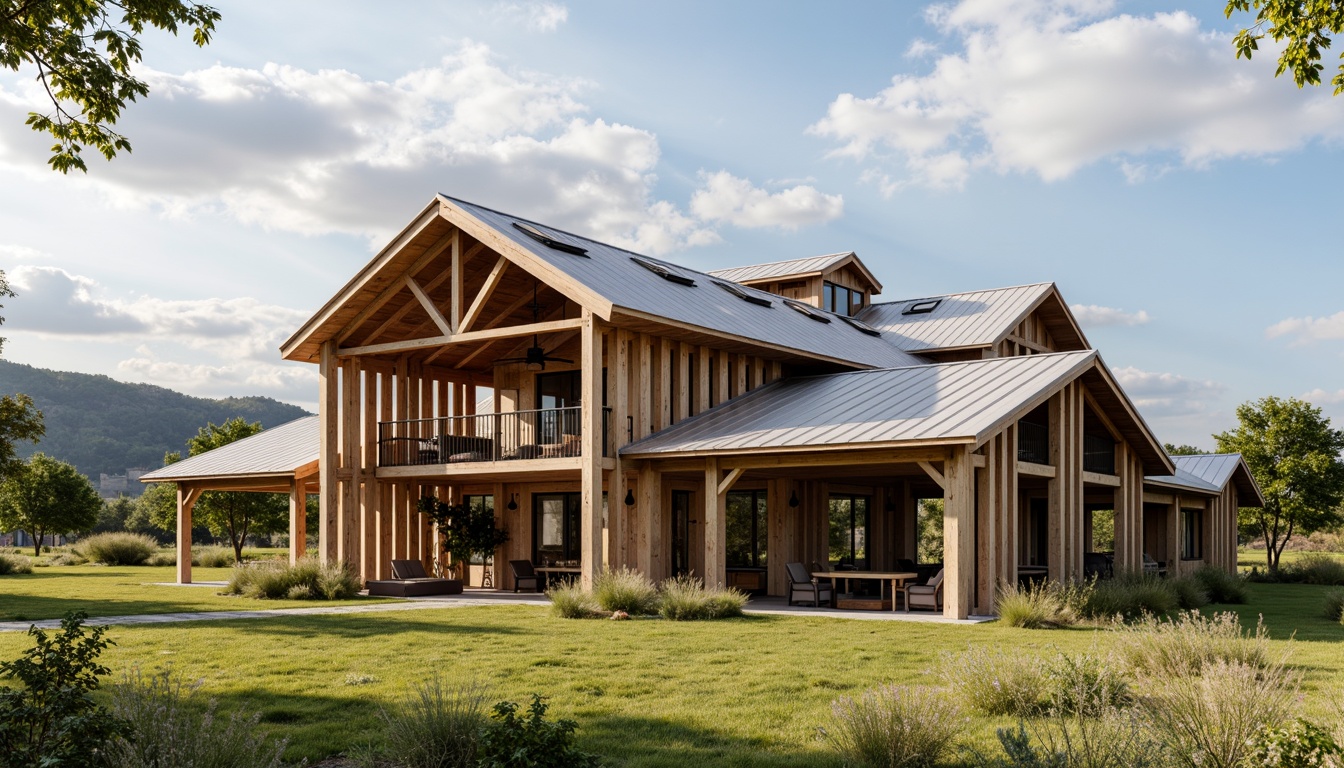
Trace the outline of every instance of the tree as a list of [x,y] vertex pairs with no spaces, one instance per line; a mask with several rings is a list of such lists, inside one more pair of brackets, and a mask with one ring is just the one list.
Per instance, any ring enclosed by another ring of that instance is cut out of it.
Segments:
[[136,508],[134,501],[126,496],[120,496],[115,499],[105,499],[96,523],[92,529],[92,533],[115,532],[128,531],[127,523]]
[[1343,520],[1338,507],[1344,498],[1344,463],[1339,455],[1344,448],[1344,431],[1332,429],[1328,418],[1322,416],[1320,409],[1295,398],[1281,399],[1273,396],[1240,405],[1236,411],[1239,423],[1236,429],[1215,435],[1220,453],[1241,453],[1265,498],[1265,507],[1242,509],[1239,521],[1244,532],[1265,540],[1269,570],[1277,570],[1281,553],[1290,539],[1297,534],[1305,535],[1337,525]]
[[97,523],[103,503],[90,482],[71,465],[37,452],[21,470],[6,478],[0,485],[0,529],[25,531],[33,540],[35,555],[40,555],[42,538],[47,535],[58,535],[87,531]]
[[1201,455],[1208,452],[1197,447],[1186,444],[1176,445],[1169,443],[1164,443],[1164,449],[1169,456],[1196,455]]
[[17,456],[14,446],[16,440],[26,440],[36,444],[45,432],[42,412],[35,408],[31,398],[23,394],[16,394],[12,396],[0,396],[0,483],[13,473],[21,470],[24,464]]
[[[1249,60],[1258,48],[1258,42],[1267,35],[1276,41],[1286,43],[1279,57],[1275,77],[1290,70],[1298,87],[1320,84],[1322,50],[1331,45],[1331,36],[1344,31],[1344,0],[1228,0],[1224,13],[1229,19],[1236,13],[1254,13],[1255,24],[1236,33],[1233,43],[1238,58],[1244,57]],[[1344,63],[1340,63],[1339,71],[1332,80],[1336,96],[1344,91]]]
[[33,130],[48,133],[57,140],[48,163],[54,169],[66,174],[72,168],[88,172],[80,151],[89,144],[110,160],[121,150],[132,151],[128,139],[112,130],[127,102],[148,95],[148,85],[131,74],[131,67],[142,60],[141,34],[150,27],[176,34],[180,25],[191,26],[193,41],[199,48],[207,45],[221,15],[210,6],[178,0],[0,0],[0,65],[16,72],[24,65],[33,65],[54,109],[50,114],[30,113],[26,122]]
[[[473,556],[491,557],[497,548],[509,541],[508,531],[496,528],[493,510],[481,505],[452,505],[431,496],[424,496],[419,503],[419,509],[430,518],[439,531],[443,550],[450,558],[455,559],[465,566]],[[463,581],[469,582],[467,568],[463,567]]]

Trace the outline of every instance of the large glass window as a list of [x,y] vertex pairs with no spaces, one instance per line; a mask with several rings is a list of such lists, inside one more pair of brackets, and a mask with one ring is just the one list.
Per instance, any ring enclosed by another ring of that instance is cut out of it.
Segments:
[[1182,509],[1182,522],[1183,536],[1182,559],[1200,559],[1202,555],[1202,526],[1203,510],[1195,509]]
[[858,568],[867,568],[867,555],[866,546],[869,504],[869,497],[850,494],[831,494],[829,502],[830,533],[829,537],[830,560],[837,565],[848,565]]
[[863,293],[852,289],[829,282],[824,282],[823,289],[823,308],[831,312],[846,316],[852,316],[863,308]]
[[548,565],[556,563],[578,565],[581,557],[580,524],[580,493],[553,493],[549,494],[534,495],[533,560],[538,564]]
[[[493,495],[465,495],[463,498],[463,505],[475,510],[484,510],[494,514],[494,499]],[[474,565],[484,565],[485,559],[481,554],[473,554],[469,562]]]
[[767,563],[767,493],[763,490],[728,492],[726,500],[726,566],[731,567],[764,567]]
[[692,496],[691,492],[682,490],[671,491],[672,511],[671,521],[672,529],[672,576],[680,576],[690,572],[690,538],[689,529],[691,500]]

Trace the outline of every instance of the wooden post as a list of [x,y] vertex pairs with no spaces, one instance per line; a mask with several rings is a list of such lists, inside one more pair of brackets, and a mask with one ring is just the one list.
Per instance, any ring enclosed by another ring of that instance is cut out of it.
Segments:
[[1064,396],[1062,390],[1050,398],[1048,406],[1050,463],[1055,469],[1055,476],[1047,481],[1048,513],[1047,552],[1048,578],[1053,581],[1063,581],[1066,571],[1065,558],[1066,476],[1066,440]]
[[1001,511],[1000,485],[998,481],[998,467],[995,458],[1003,437],[999,435],[989,441],[985,450],[986,458],[985,467],[975,470],[977,487],[976,500],[976,574],[977,588],[975,604],[977,613],[981,615],[993,614],[997,589],[998,559],[998,523]]
[[362,361],[358,358],[347,359],[341,367],[341,450],[343,487],[339,496],[337,559],[356,570],[360,568],[359,484],[362,471],[362,450],[359,441],[361,423],[359,417],[359,384]]
[[630,333],[623,330],[613,330],[611,334],[613,342],[612,348],[608,353],[612,384],[609,388],[612,406],[611,429],[611,442],[614,464],[608,485],[608,561],[614,569],[631,565],[627,530],[631,522],[629,518],[636,506],[626,506],[625,501],[627,487],[624,464],[619,455],[619,449],[628,443],[627,427],[630,410],[629,396],[630,356],[629,351]]
[[975,474],[967,447],[959,446],[949,449],[948,458],[944,465],[944,475],[946,483],[944,510],[944,616],[948,618],[967,619],[974,598]]
[[603,557],[602,540],[603,529],[602,510],[602,427],[603,337],[599,322],[590,310],[585,309],[582,314],[581,339],[581,451],[583,459],[580,469],[581,481],[581,524],[580,533],[582,566],[580,581],[583,589],[590,591],[601,570]]
[[653,557],[652,548],[656,537],[655,528],[659,523],[662,492],[660,475],[653,467],[651,461],[641,462],[638,478],[638,493],[635,530],[634,534],[635,550],[632,554],[636,568],[652,578]]
[[289,560],[292,565],[306,555],[306,495],[303,481],[295,479],[291,481],[289,515],[290,513],[289,535],[290,545]]
[[192,568],[191,559],[192,537],[192,513],[195,502],[199,495],[199,491],[186,489],[180,482],[177,486],[177,528],[176,532],[177,546],[177,584],[192,584]]
[[323,343],[320,349],[319,374],[319,418],[321,425],[319,436],[319,464],[320,478],[318,547],[320,560],[324,564],[334,561],[337,555],[337,531],[336,520],[339,513],[339,482],[338,429],[339,425],[338,368],[334,341],[329,340]]
[[720,475],[717,458],[706,458],[705,470],[704,561],[704,580],[707,587],[722,586],[726,584],[726,493],[719,493]]

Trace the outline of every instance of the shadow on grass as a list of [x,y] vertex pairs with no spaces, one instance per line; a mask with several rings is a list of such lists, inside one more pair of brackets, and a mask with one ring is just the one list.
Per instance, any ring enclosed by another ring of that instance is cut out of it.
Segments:
[[485,636],[540,634],[516,627],[467,621],[416,619],[409,618],[397,612],[395,620],[389,620],[390,614],[370,614],[340,614],[309,616],[280,616],[262,619],[217,620],[209,623],[235,625],[246,622],[249,635],[261,636],[314,638],[323,637],[337,637],[348,640],[387,637],[393,635],[422,632],[440,635],[459,634]]
[[[250,611],[302,607],[320,607],[329,604],[323,600],[300,605],[289,602],[279,605],[240,597],[208,603],[162,599],[162,592],[156,592],[153,598],[140,600],[104,597],[59,597],[55,596],[0,594],[0,621],[33,621],[62,618],[69,611],[83,610],[91,617],[142,615],[157,615],[171,613],[190,613]],[[190,589],[186,587],[161,587],[145,586],[146,590]],[[369,604],[381,604],[389,601],[369,599]],[[352,601],[343,601],[338,604],[349,605]]]

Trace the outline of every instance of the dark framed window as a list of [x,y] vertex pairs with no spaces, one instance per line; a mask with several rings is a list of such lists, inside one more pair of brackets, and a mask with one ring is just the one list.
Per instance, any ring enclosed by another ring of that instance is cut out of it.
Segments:
[[673,490],[671,494],[672,510],[671,520],[672,536],[671,546],[672,550],[672,576],[680,576],[690,573],[690,511],[692,503],[692,495],[690,491],[680,490]]
[[548,493],[533,495],[533,561],[538,564],[548,564],[573,562],[577,564],[581,557],[580,525],[581,521],[580,507],[581,493]]
[[863,306],[863,293],[828,281],[823,283],[823,308],[836,314],[847,316],[855,315]]
[[829,539],[830,558],[834,563],[852,565],[857,568],[867,566],[867,554],[866,550],[870,497],[851,494],[831,494],[829,501],[830,534]]
[[1189,560],[1202,559],[1202,544],[1203,510],[1197,509],[1183,509],[1181,510],[1182,526],[1182,558]]
[[[477,510],[484,510],[494,514],[494,499],[493,495],[465,495],[462,502],[464,506]],[[475,565],[484,565],[485,559],[481,554],[474,554],[470,560],[470,564]]]
[[731,567],[764,567],[767,563],[767,493],[763,490],[728,492],[726,499],[726,566]]

